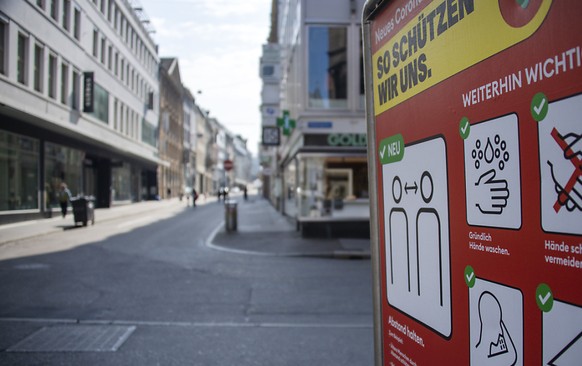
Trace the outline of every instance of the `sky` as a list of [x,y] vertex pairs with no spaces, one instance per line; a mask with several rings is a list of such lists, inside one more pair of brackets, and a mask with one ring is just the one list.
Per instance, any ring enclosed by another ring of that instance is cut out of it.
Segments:
[[259,76],[259,61],[262,51],[262,45],[266,43],[270,27],[271,0],[247,0],[243,1],[221,0],[138,0],[150,20],[155,32],[152,36],[159,48],[159,57],[177,57],[183,84],[190,90],[201,108],[210,112],[210,116],[215,118],[230,131],[248,140],[247,147],[256,157],[260,138],[260,129],[261,121],[260,104],[261,80]]

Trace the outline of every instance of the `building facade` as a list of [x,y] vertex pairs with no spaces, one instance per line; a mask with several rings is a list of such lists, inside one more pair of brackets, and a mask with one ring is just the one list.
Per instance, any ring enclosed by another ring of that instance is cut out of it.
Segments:
[[136,10],[127,0],[63,0],[0,1],[0,223],[50,215],[52,208],[57,207],[57,189],[65,181],[74,195],[94,195],[97,207],[151,198],[157,194],[157,166],[163,163],[158,156],[158,101],[159,93],[157,48],[150,36],[144,12]]
[[281,144],[276,149],[276,171],[271,172],[270,190],[276,204],[284,214],[297,219],[299,226],[306,229],[313,223],[354,222],[366,231],[369,220],[368,179],[366,149],[366,133],[360,12],[364,5],[364,0],[284,0],[277,3],[277,42],[280,48],[281,94],[280,111],[277,120],[281,135]]
[[160,117],[159,140],[159,150],[160,158],[167,164],[159,166],[159,185],[162,197],[167,198],[177,197],[182,192],[184,184],[184,146],[183,142],[184,126],[184,117],[183,90],[177,58],[162,58],[160,64]]

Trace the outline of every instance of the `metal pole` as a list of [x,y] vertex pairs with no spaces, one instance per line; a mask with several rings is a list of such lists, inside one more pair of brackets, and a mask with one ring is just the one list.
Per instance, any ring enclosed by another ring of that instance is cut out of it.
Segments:
[[380,0],[367,0],[364,6],[362,14],[362,20],[364,68],[364,80],[366,100],[365,109],[366,114],[368,154],[368,176],[370,207],[370,226],[373,302],[374,340],[374,357],[376,366],[383,366],[382,339],[382,324],[381,301],[382,292],[380,286],[380,274],[379,236],[377,223],[378,217],[378,209],[377,164],[376,144],[374,122],[375,124],[374,113],[373,88],[372,67],[371,36],[370,23],[368,18],[373,12],[384,1]]

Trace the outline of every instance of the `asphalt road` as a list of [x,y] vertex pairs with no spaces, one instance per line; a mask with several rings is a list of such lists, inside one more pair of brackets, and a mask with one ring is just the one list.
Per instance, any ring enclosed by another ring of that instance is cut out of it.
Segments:
[[[65,230],[0,247],[0,333],[0,365],[345,365],[373,365],[373,341],[370,261],[295,257],[268,257],[213,250],[206,245],[209,237],[222,222],[224,209],[221,204],[214,203],[192,209],[177,205],[83,228]],[[117,331],[123,334],[107,338],[107,334]],[[105,341],[113,338],[117,341],[113,347]],[[92,343],[102,341],[101,348]]]

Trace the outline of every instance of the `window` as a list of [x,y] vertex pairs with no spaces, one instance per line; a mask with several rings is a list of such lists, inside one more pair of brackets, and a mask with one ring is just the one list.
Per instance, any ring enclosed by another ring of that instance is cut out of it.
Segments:
[[347,108],[347,29],[344,27],[311,27],[309,30],[308,63],[308,88],[309,106],[317,108]]
[[79,150],[52,143],[47,141],[44,145],[44,169],[47,206],[52,207],[59,207],[57,192],[60,190],[60,183],[64,181],[74,195],[85,191],[83,185],[83,164],[85,157],[85,153]]
[[108,4],[107,9],[108,13],[107,14],[108,21],[110,22],[112,21],[113,7],[113,2],[110,0],[108,0]]
[[125,80],[124,79],[124,75],[125,63],[123,59],[121,60],[120,77],[121,81]]
[[75,7],[74,10],[73,27],[73,31],[75,39],[80,40],[80,28],[81,14],[79,9]]
[[45,5],[44,0],[37,0],[36,3],[37,6],[44,10]]
[[116,51],[115,55],[114,68],[114,73],[116,77],[118,74],[119,59],[119,55]]
[[6,36],[7,24],[3,22],[0,19],[0,73],[5,75],[6,73]]
[[113,114],[113,127],[116,131],[118,127],[118,100],[116,99],[114,99]]
[[69,90],[68,83],[68,75],[69,69],[68,64],[67,64],[63,62],[61,66],[61,103],[67,105],[68,93],[68,88]]
[[33,79],[34,89],[39,92],[42,92],[43,66],[44,64],[44,47],[36,43],[34,53],[34,69],[33,73],[34,81]]
[[105,64],[106,52],[106,42],[105,38],[102,38],[101,41],[101,52],[100,59],[102,64]]
[[73,77],[72,82],[72,88],[71,105],[72,109],[77,110],[79,110],[80,88],[80,84],[81,80],[80,72],[78,70],[74,70],[72,76]]
[[2,177],[2,188],[0,191],[0,211],[31,209],[38,209],[38,195],[39,141],[34,139],[0,130],[0,177]]
[[108,68],[111,72],[112,68],[112,55],[113,53],[112,46],[109,46],[108,49]]
[[49,97],[55,99],[56,97],[56,83],[57,59],[55,55],[50,53],[49,57],[48,72],[48,93]]
[[58,0],[50,0],[50,15],[54,20],[58,22]]
[[96,83],[94,83],[94,112],[91,114],[103,122],[108,123],[109,119],[109,93],[102,87]]
[[63,28],[68,31],[70,28],[70,12],[71,4],[70,0],[63,0],[63,1],[62,24]]
[[96,57],[98,56],[98,41],[99,37],[98,32],[96,29],[93,32],[93,56]]
[[26,70],[27,66],[27,53],[28,37],[21,33],[19,33],[18,36],[17,62],[17,81],[22,84],[26,84],[27,80]]

